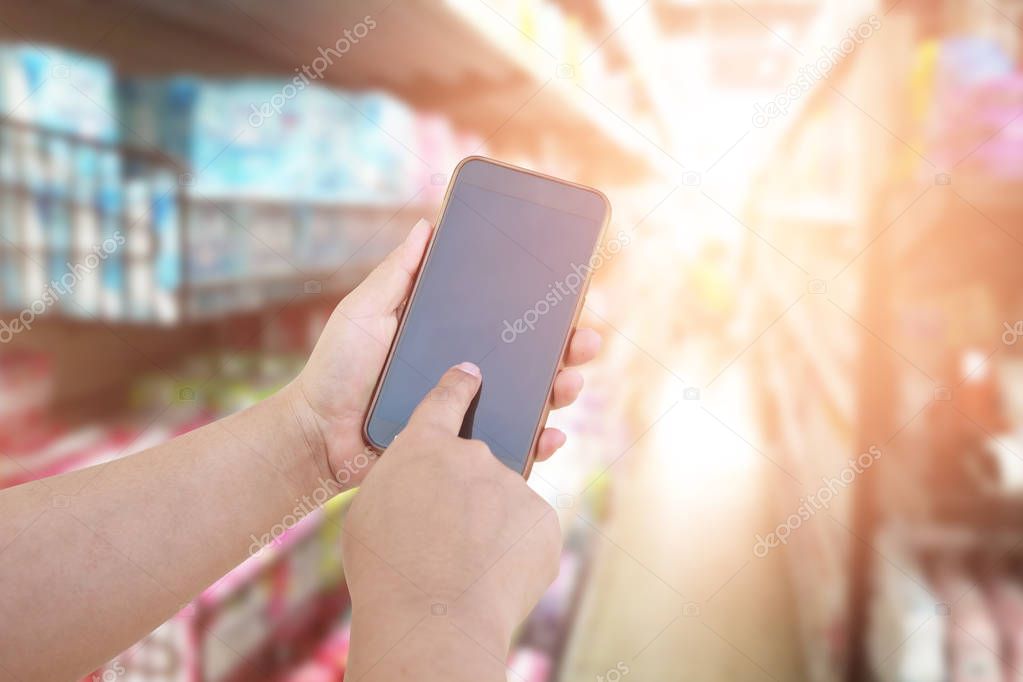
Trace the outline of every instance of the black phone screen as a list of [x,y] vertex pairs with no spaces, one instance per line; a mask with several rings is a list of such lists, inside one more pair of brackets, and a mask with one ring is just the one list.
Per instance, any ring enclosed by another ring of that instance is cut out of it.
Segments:
[[463,361],[475,362],[482,370],[483,379],[475,410],[461,435],[483,440],[503,463],[518,472],[524,471],[532,443],[580,296],[584,295],[597,243],[610,208],[601,193],[472,157],[459,166],[399,337],[366,430],[372,445],[384,449],[405,426],[413,410],[449,367]]

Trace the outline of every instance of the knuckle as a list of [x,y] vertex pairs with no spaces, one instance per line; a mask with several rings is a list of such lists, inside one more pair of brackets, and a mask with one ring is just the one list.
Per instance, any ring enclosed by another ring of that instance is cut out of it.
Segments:
[[431,401],[442,403],[447,403],[451,401],[452,397],[452,392],[448,385],[442,385],[435,386],[435,387],[429,391],[428,396]]
[[474,396],[477,387],[475,382],[467,375],[463,372],[459,371],[452,371],[456,376],[451,379],[450,387],[452,392],[461,400],[468,402]]

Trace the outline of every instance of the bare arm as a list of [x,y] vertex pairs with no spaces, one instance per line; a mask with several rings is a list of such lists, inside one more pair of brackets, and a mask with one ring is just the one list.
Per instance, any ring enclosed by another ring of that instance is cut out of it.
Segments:
[[294,404],[292,386],[262,403],[165,444],[121,460],[20,486],[0,493],[0,577],[0,664],[14,680],[70,680],[100,665],[174,614],[198,593],[248,556],[253,537],[262,536],[330,474],[325,460],[312,457]]

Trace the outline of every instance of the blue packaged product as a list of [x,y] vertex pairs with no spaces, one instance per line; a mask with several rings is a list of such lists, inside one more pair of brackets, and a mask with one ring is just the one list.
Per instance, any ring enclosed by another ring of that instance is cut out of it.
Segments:
[[118,127],[114,113],[116,109],[115,93],[116,81],[112,67],[105,61],[45,44],[9,43],[0,45],[0,110],[6,111],[11,118],[50,130],[102,141],[116,141]]
[[179,302],[183,266],[181,258],[180,241],[180,217],[176,179],[171,174],[159,173],[151,181],[151,220],[156,238],[154,274],[155,281],[154,304],[154,312],[158,320],[164,323],[173,323],[179,319],[181,312]]
[[130,136],[139,144],[155,146],[179,160],[187,167],[186,189],[197,196],[209,198],[257,197],[262,198],[289,198],[300,196],[307,180],[308,146],[304,142],[305,129],[299,97],[282,101],[265,116],[254,115],[255,102],[277,101],[283,86],[281,82],[256,80],[229,82],[211,81],[183,76],[158,80],[126,80],[121,84],[122,108]]
[[0,298],[5,309],[13,311],[22,307],[24,298],[22,284],[23,277],[22,268],[22,258],[15,250],[7,248],[0,248],[0,287],[2,287],[2,298]]
[[417,171],[425,162],[417,157],[417,130],[415,113],[403,102],[385,93],[379,92],[366,92],[353,97],[353,106],[359,111],[358,124],[349,142],[354,156],[352,167],[357,174],[358,188],[369,203],[389,203],[406,201],[414,191],[414,179],[420,175]]
[[[123,251],[118,249],[103,260],[102,265],[100,308],[103,316],[112,319],[120,319],[125,313],[125,281]],[[102,188],[99,193],[97,206],[100,219],[100,229],[102,240],[111,239],[117,241],[123,237],[120,230],[123,212],[122,197],[120,191],[112,191],[108,188]]]

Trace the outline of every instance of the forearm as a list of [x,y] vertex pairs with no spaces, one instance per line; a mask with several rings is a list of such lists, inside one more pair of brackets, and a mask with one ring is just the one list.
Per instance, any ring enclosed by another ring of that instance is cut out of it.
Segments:
[[136,455],[99,466],[0,492],[0,585],[16,585],[18,589],[4,589],[0,605],[0,661],[16,679],[69,679],[97,666],[167,619],[198,593],[248,556],[253,537],[261,537],[329,474],[308,449],[302,426],[283,392],[247,410]]

